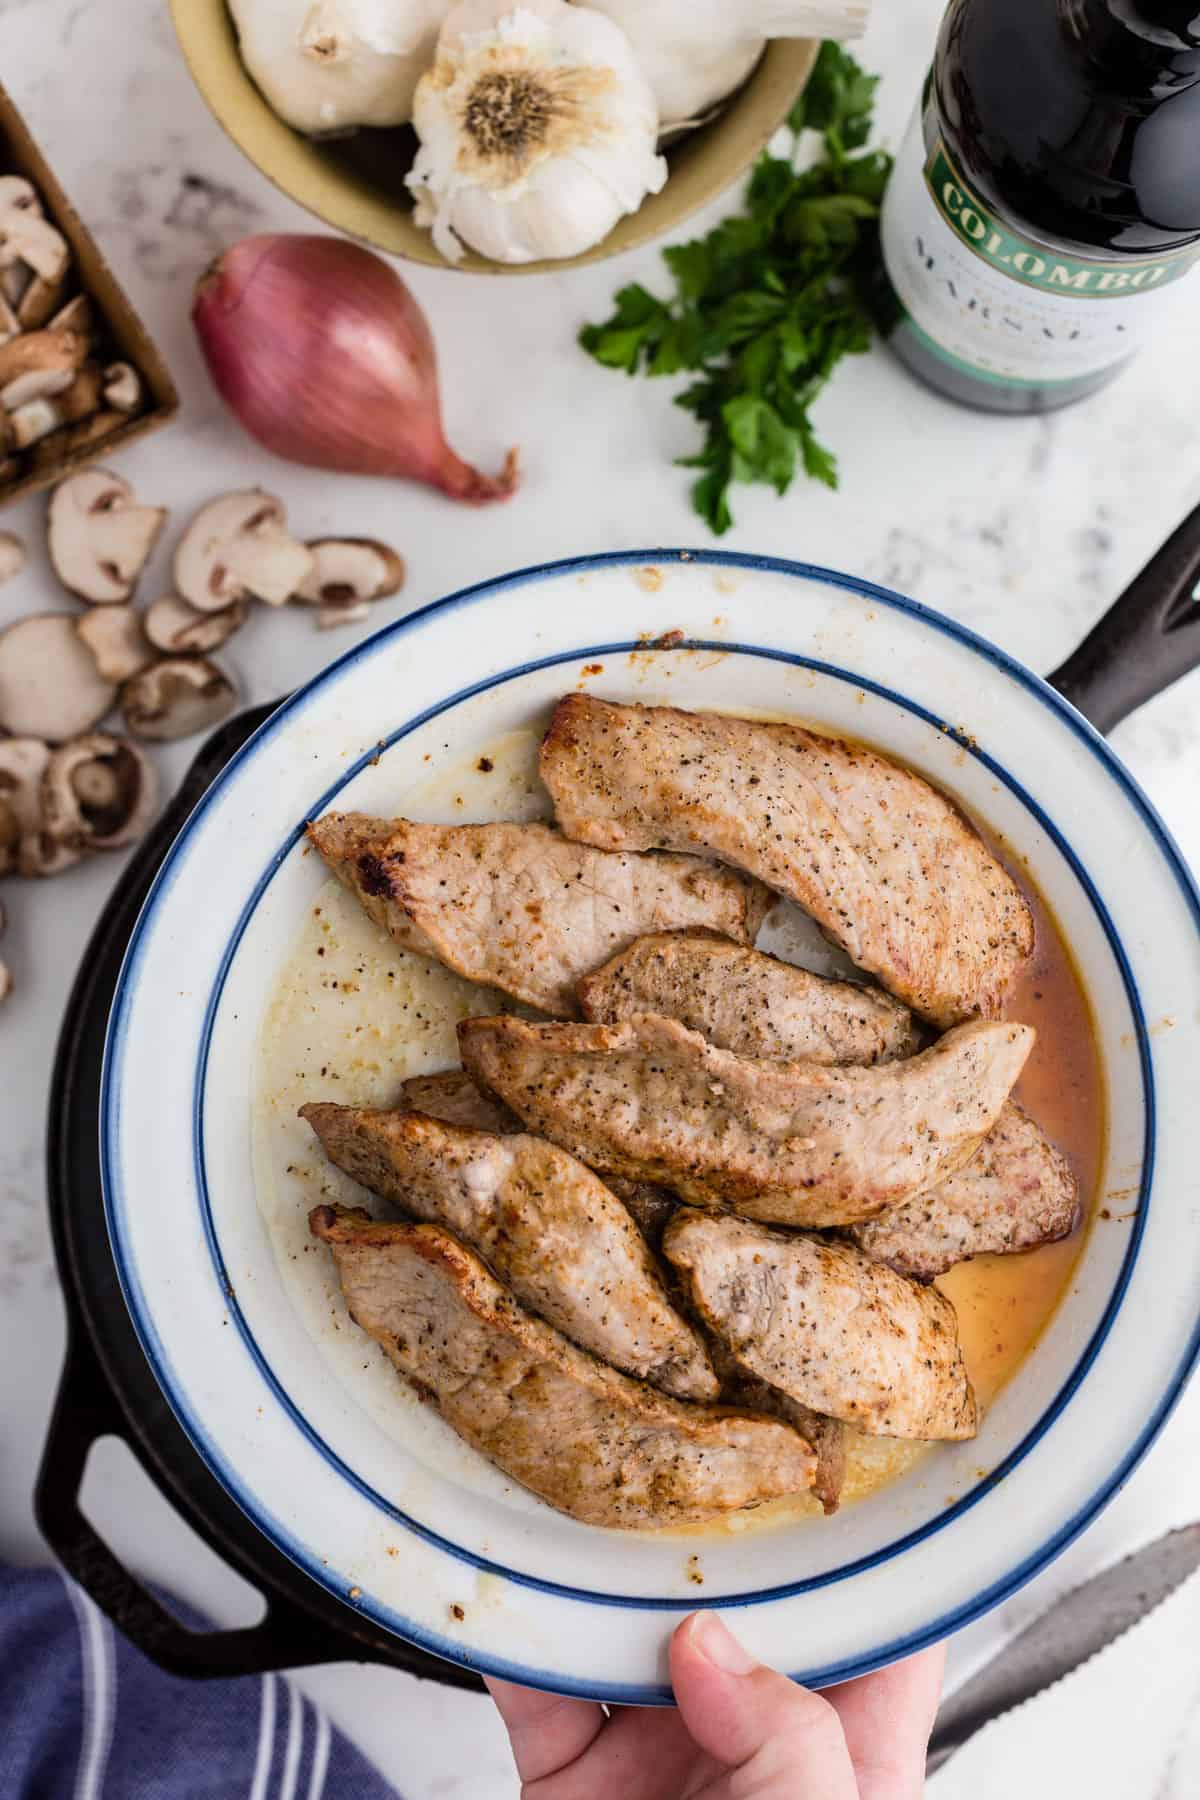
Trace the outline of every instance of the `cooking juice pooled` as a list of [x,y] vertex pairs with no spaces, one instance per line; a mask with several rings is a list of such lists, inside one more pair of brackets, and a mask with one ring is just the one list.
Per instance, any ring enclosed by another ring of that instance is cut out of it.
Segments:
[[[318,896],[276,985],[262,1031],[255,1130],[259,1202],[285,1283],[315,1336],[328,1325],[330,1298],[325,1257],[310,1253],[306,1219],[311,1206],[332,1200],[361,1204],[361,1195],[324,1158],[295,1110],[307,1100],[333,1100],[344,1104],[393,1105],[402,1080],[456,1062],[455,1024],[465,1016],[512,1009],[496,996],[393,944],[365,918],[356,899],[331,880]],[[1071,957],[1049,912],[1025,882],[1037,920],[1038,952],[1012,994],[1006,1015],[1035,1025],[1040,1037],[1014,1095],[1069,1157],[1080,1182],[1086,1223],[1094,1204],[1103,1156],[1104,1112],[1101,1074],[1087,1006]],[[958,1310],[965,1360],[984,1411],[1029,1353],[1069,1286],[1082,1239],[1079,1231],[1069,1240],[1010,1257],[985,1257],[959,1266],[937,1281]],[[394,799],[395,811],[449,822],[543,817],[547,809],[536,776],[537,733],[521,731]],[[865,1498],[926,1459],[928,1446],[850,1433],[845,1503]],[[355,1358],[353,1396],[392,1437],[403,1440],[408,1410],[397,1402],[398,1377],[378,1359],[377,1379],[364,1382],[363,1359]],[[833,973],[801,914],[786,904],[769,921],[762,946]],[[771,1503],[688,1532],[740,1532],[821,1514],[808,1496]]]

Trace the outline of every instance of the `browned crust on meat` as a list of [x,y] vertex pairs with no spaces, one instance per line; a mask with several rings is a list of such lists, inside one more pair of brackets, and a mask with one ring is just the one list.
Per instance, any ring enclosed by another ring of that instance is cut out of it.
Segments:
[[563,830],[579,841],[610,849],[673,849],[720,857],[797,901],[854,960],[923,1016],[943,1029],[971,1016],[996,1016],[1012,979],[1035,945],[1032,913],[1019,888],[957,805],[911,771],[861,746],[786,724],[615,703],[575,692],[560,700],[542,746],[540,768]]
[[570,1018],[578,1014],[574,988],[579,977],[644,931],[670,926],[715,926],[734,938],[752,941],[773,899],[754,879],[706,859],[672,854],[644,856],[570,843],[555,828],[541,823],[446,826],[332,813],[307,825],[308,837],[343,884],[357,896],[371,920],[404,948],[435,958],[465,978],[491,985],[552,1016]]
[[621,1528],[658,1528],[700,1522],[783,1495],[809,1491],[816,1467],[810,1448],[790,1426],[752,1413],[673,1400],[609,1368],[518,1307],[474,1254],[436,1226],[373,1222],[362,1212],[322,1205],[310,1213],[310,1230],[332,1250],[352,1317],[466,1442],[547,1502],[582,1522]]
[[920,1285],[871,1260],[850,1245],[774,1231],[748,1221],[682,1209],[664,1233],[664,1252],[688,1284],[693,1309],[744,1368],[805,1406],[853,1424],[868,1434],[920,1440],[957,1440],[975,1436],[979,1413],[959,1345],[954,1307],[937,1289]]
[[452,1124],[418,1113],[311,1103],[300,1109],[331,1161],[359,1182],[417,1219],[449,1229],[479,1252],[522,1303],[595,1355],[680,1397],[714,1399],[720,1390],[701,1339],[669,1301],[658,1265],[624,1205],[581,1163],[557,1147],[522,1133],[504,1136]]
[[711,932],[679,931],[645,935],[580,981],[577,989],[582,1015],[590,1022],[612,1024],[647,1013],[668,1016],[701,1033],[713,1045],[749,1057],[788,1059],[834,1065],[868,1065],[910,1057],[920,1048],[920,1034],[908,1009],[881,990],[854,983],[829,979]]
[[1019,1253],[1070,1236],[1080,1220],[1079,1185],[1067,1159],[1021,1109],[1009,1101],[993,1129],[970,1162],[939,1185],[882,1214],[879,1218],[852,1228],[849,1235],[866,1254],[905,1275],[928,1282],[960,1262],[982,1255]]
[[926,1189],[966,1162],[991,1128],[1037,1035],[1026,1025],[977,1023],[959,1027],[918,1057],[869,1069],[833,1069],[802,1063],[744,1058],[716,1049],[675,1021],[649,1016],[615,1025],[538,1025],[500,1017],[467,1019],[458,1028],[464,1066],[522,1116],[528,1128],[561,1144],[589,1166],[666,1186],[696,1205],[728,1205],[746,1216],[794,1226],[824,1226],[861,1221]]

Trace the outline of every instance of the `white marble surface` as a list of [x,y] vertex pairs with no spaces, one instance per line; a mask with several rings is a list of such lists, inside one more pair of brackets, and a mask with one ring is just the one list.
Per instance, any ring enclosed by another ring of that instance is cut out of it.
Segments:
[[[466,515],[419,489],[327,477],[274,463],[239,435],[206,385],[187,319],[191,283],[222,245],[252,230],[307,228],[306,218],[253,171],[215,126],[177,55],[164,0],[0,0],[0,61],[7,84],[164,350],[185,396],[181,422],[120,461],[142,495],[171,506],[176,521],[213,492],[256,481],[283,495],[304,532],[376,533],[409,557],[409,587],[378,618],[514,566],[573,552],[701,540],[672,457],[687,447],[691,428],[663,385],[628,383],[589,362],[573,339],[623,280],[657,278],[655,252],[560,277],[499,282],[419,270],[411,280],[440,340],[450,434],[463,453],[493,467],[510,441],[523,446],[526,486],[512,506]],[[765,490],[739,492],[732,548],[794,554],[883,580],[967,622],[1040,670],[1054,667],[1176,521],[1200,499],[1196,393],[1200,312],[1193,303],[1126,377],[1083,407],[1034,422],[959,412],[916,387],[880,350],[846,368],[819,407],[819,424],[842,461],[843,492],[800,487],[782,502]],[[62,1321],[44,1215],[42,1152],[46,1084],[59,1015],[90,924],[120,868],[112,858],[34,890],[5,888],[12,922],[3,948],[20,984],[0,1023],[0,1554],[31,1562],[42,1554],[28,1498],[62,1353]],[[414,1800],[506,1800],[517,1793],[500,1733],[487,1705],[378,1670],[341,1669],[302,1678]],[[952,1652],[960,1672],[1067,1585],[1119,1552],[1191,1517],[1200,1502],[1200,1392],[1193,1390],[1150,1457],[1090,1534],[997,1616],[965,1633]],[[245,1589],[184,1535],[124,1456],[103,1452],[88,1487],[89,1508],[142,1567],[231,1622],[246,1615]],[[1114,740],[1195,862],[1200,863],[1200,675],[1194,675],[1118,731]],[[1136,1784],[1098,1755],[1091,1800],[1166,1800],[1200,1791],[1199,1669],[1155,1734]],[[306,615],[279,617],[261,611],[228,656],[249,699],[265,699],[305,678],[353,635],[317,636]],[[902,128],[933,39],[938,0],[881,0],[863,59],[883,73],[882,122],[893,143]],[[0,619],[61,603],[41,551],[41,504],[11,508],[2,523],[29,537],[31,568],[0,594]],[[1195,1663],[1195,1607],[1177,1606],[1144,1629],[1162,1659]],[[1050,1795],[1035,1738],[1016,1738],[1005,1791]],[[1093,1709],[1088,1729],[1115,1742],[1137,1722],[1135,1706]],[[938,1800],[978,1793],[965,1758],[936,1781]],[[191,752],[184,746],[161,759],[176,774]],[[166,581],[161,558],[148,585]]]

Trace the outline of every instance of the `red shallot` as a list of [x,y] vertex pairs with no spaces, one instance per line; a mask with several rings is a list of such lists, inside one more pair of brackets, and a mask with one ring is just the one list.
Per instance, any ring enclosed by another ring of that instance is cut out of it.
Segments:
[[491,479],[461,460],[446,443],[442,428],[435,349],[426,318],[401,277],[370,250],[342,239],[314,235],[256,235],[240,241],[223,254],[198,282],[192,316],[214,384],[246,430],[268,449],[288,460],[341,472],[402,477],[430,484],[453,498],[475,504],[507,498],[518,485],[517,452],[511,449],[500,476]]

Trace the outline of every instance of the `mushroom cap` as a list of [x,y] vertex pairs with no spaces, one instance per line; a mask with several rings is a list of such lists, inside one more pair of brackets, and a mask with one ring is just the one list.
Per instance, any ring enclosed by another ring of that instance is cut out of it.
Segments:
[[121,412],[132,413],[138,409],[142,398],[142,383],[137,371],[127,362],[119,361],[106,366],[103,372],[103,397],[106,405]]
[[286,534],[284,509],[279,500],[257,489],[230,493],[209,503],[194,517],[177,546],[174,563],[175,587],[180,595],[201,611],[219,611],[240,599],[255,597],[275,605],[283,604],[309,576],[313,565],[312,552]]
[[41,216],[40,211],[24,206],[10,206],[6,211],[0,202],[0,264],[23,263],[33,270],[35,276],[53,284],[61,281],[69,268],[70,253],[65,239],[55,226]]
[[93,607],[75,620],[76,634],[92,654],[102,679],[119,685],[139,673],[154,660],[154,651],[145,634],[141,618],[131,605]]
[[41,792],[44,831],[58,845],[83,852],[115,849],[134,842],[144,834],[154,816],[158,798],[157,774],[143,751],[130,740],[96,732],[67,743],[53,752],[42,775]]
[[167,654],[205,653],[218,648],[242,626],[247,616],[246,602],[238,601],[217,612],[204,612],[174,594],[168,594],[153,603],[145,614],[145,633],[151,644]]
[[0,402],[10,410],[30,400],[61,393],[70,386],[77,372],[86,359],[89,346],[86,337],[69,330],[47,328],[25,332],[0,345]]
[[42,824],[40,783],[51,751],[40,739],[29,737],[0,738],[0,875],[25,872],[24,865]]
[[166,509],[138,505],[127,483],[110,472],[99,468],[84,470],[65,479],[54,490],[48,513],[48,541],[51,560],[63,585],[80,599],[99,604],[116,604],[128,600],[167,518]]
[[405,566],[402,558],[388,546],[377,540],[357,537],[341,539],[328,538],[309,541],[308,546],[314,557],[313,569],[308,577],[296,590],[293,598],[309,603],[366,602],[385,597],[398,591],[405,579]]
[[225,673],[202,657],[177,657],[160,660],[124,685],[119,700],[127,728],[138,737],[153,741],[165,741],[192,735],[225,718],[236,701],[236,688]]
[[0,634],[0,726],[19,736],[40,737],[52,743],[63,742],[90,730],[109,711],[116,696],[114,685],[103,679],[88,648],[77,636],[73,614],[46,613],[22,617]]

